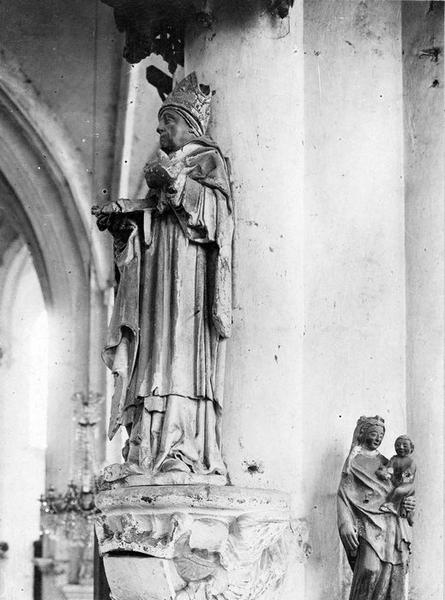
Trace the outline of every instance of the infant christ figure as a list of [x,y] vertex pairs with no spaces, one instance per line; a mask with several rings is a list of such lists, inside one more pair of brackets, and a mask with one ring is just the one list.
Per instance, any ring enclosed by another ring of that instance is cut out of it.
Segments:
[[376,474],[383,479],[390,479],[394,487],[386,502],[380,507],[382,511],[388,511],[407,519],[409,524],[413,525],[414,512],[406,509],[402,504],[403,500],[408,497],[414,495],[414,483],[416,471],[416,465],[412,456],[414,449],[414,445],[411,439],[406,435],[402,435],[397,438],[395,442],[395,447],[396,455],[392,456],[386,466],[378,469]]

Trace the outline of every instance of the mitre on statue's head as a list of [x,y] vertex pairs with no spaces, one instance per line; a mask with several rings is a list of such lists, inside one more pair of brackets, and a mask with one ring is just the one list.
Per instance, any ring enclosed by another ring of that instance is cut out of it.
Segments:
[[158,115],[161,116],[162,112],[169,109],[174,110],[179,113],[198,136],[205,135],[210,117],[210,105],[213,94],[208,85],[199,84],[195,71],[178,83],[163,103]]

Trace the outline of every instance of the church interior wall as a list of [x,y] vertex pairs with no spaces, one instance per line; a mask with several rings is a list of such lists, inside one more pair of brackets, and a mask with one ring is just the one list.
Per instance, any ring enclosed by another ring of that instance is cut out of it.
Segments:
[[[186,48],[186,71],[196,69],[203,79],[226,90],[223,99],[216,96],[213,129],[219,140],[227,140],[233,171],[238,228],[235,249],[235,313],[239,335],[235,329],[228,366],[225,439],[226,454],[235,482],[249,485],[241,467],[250,463],[247,454],[265,472],[252,478],[259,484],[293,491],[294,505],[309,521],[313,553],[306,570],[306,598],[323,598],[336,585],[335,597],[343,597],[349,567],[345,565],[336,530],[335,499],[339,473],[350,442],[350,433],[359,414],[381,414],[388,425],[382,452],[391,457],[393,439],[407,429],[427,443],[426,429],[437,414],[437,434],[442,437],[441,401],[419,421],[422,406],[413,395],[418,386],[428,395],[423,374],[428,361],[432,380],[441,386],[440,358],[443,352],[432,341],[424,355],[418,338],[420,325],[424,334],[432,325],[440,345],[443,275],[440,271],[442,215],[431,211],[431,204],[418,204],[419,188],[406,187],[421,173],[416,153],[423,153],[423,181],[433,169],[425,194],[435,206],[443,186],[442,161],[442,129],[434,126],[443,103],[441,92],[433,96],[434,86],[427,92],[433,104],[423,103],[419,92],[439,77],[443,67],[430,59],[419,61],[420,44],[414,45],[408,30],[421,26],[424,47],[433,39],[441,46],[443,20],[440,7],[426,3],[348,2],[297,2],[281,40],[276,27],[261,20],[244,22],[242,12],[215,10],[215,28],[207,34],[190,28]],[[277,249],[274,222],[292,239],[294,269],[285,273],[293,288],[292,298],[279,288],[280,268],[287,264]],[[416,148],[410,167],[406,152],[413,138],[404,113],[405,102],[422,108],[414,126],[434,137]],[[281,347],[282,331],[293,346],[293,354],[281,356],[288,377],[267,362],[273,343]],[[426,535],[418,534],[418,544],[424,549],[413,560],[422,574],[432,555],[441,556],[439,549],[433,550]],[[428,240],[433,251],[429,264],[413,259],[417,244],[411,244],[407,218],[419,245]],[[436,307],[427,317],[428,302],[418,300],[422,282],[413,282],[413,269],[421,270]],[[286,425],[280,421],[280,403],[271,404],[263,389],[279,390],[286,403]],[[434,220],[437,230],[425,228],[418,237],[418,211]],[[271,132],[272,128],[293,122],[293,139]],[[298,314],[283,311],[273,316],[270,307],[278,302],[281,307],[289,301]],[[269,448],[260,443],[272,427],[281,434]],[[405,56],[411,56],[422,76],[407,68]],[[424,577],[417,587],[434,597]],[[270,39],[274,39],[273,68],[270,62]],[[273,197],[275,211],[262,212]],[[246,271],[250,274],[248,289],[241,284]],[[303,200],[300,168],[305,162]],[[299,128],[303,101],[305,128]],[[434,273],[433,282],[428,279],[428,264]],[[424,492],[425,511],[432,508]],[[304,279],[297,265],[302,256]],[[262,27],[263,37],[256,35],[255,27]],[[227,72],[233,85],[224,85]],[[267,243],[276,251],[267,256]],[[267,297],[267,308],[263,313],[262,299]],[[257,100],[267,96],[267,107]],[[304,54],[304,80],[300,71]],[[429,9],[437,12],[425,20]],[[302,456],[302,465],[291,457]],[[292,46],[292,60],[286,52]],[[264,280],[256,287],[256,277]]]
[[94,184],[99,188],[108,183],[114,154],[113,144],[121,59],[122,41],[115,27],[112,12],[100,2],[94,3],[77,0],[66,5],[54,0],[36,3],[25,0],[19,0],[13,3],[4,3],[1,8],[2,30],[0,41],[1,47],[14,56],[42,100],[64,124],[69,133],[73,145],[85,164],[85,177],[90,180],[94,160]]
[[227,3],[219,8],[215,6],[215,29],[209,32],[191,29],[186,40],[185,71],[196,70],[199,77],[221,92],[215,94],[211,132],[229,158],[232,171],[236,228],[234,247],[234,331],[228,343],[223,443],[231,480],[234,485],[294,489],[300,479],[301,342],[303,333],[302,308],[302,216],[301,212],[303,156],[302,4],[297,2],[291,14],[292,36],[274,28],[267,14],[254,19],[245,14],[239,3]]

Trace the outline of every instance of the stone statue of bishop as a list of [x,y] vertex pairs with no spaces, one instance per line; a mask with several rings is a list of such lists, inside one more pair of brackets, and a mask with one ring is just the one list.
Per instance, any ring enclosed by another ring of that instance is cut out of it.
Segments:
[[108,229],[114,237],[114,254],[118,275],[118,288],[103,358],[115,377],[109,432],[110,440],[121,426],[125,426],[129,436],[123,451],[125,464],[108,467],[106,476],[110,481],[143,474],[149,483],[226,483],[226,470],[221,453],[220,428],[223,388],[225,343],[231,331],[231,252],[233,228],[232,203],[227,162],[217,144],[206,134],[210,113],[212,94],[208,86],[200,85],[193,72],[177,85],[161,106],[157,130],[160,140],[160,149],[156,157],[145,166],[144,173],[148,188],[147,196],[142,200],[121,199],[93,209],[100,229]]

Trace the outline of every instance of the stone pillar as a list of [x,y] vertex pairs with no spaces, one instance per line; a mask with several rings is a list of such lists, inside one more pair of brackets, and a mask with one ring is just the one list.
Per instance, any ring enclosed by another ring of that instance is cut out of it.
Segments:
[[338,537],[336,518],[336,494],[343,462],[347,453],[358,416],[381,414],[389,426],[381,449],[385,456],[392,456],[394,437],[406,430],[405,372],[405,257],[403,162],[403,125],[400,6],[398,2],[379,2],[308,0],[305,4],[304,42],[305,62],[305,134],[304,263],[305,320],[304,353],[304,413],[306,425],[301,447],[305,458],[304,478],[305,502],[314,552],[307,566],[306,599],[347,598],[347,584],[351,572]]
[[444,418],[444,183],[445,176],[444,157],[444,72],[443,51],[444,5],[440,2],[402,2],[403,28],[403,51],[405,150],[405,183],[407,310],[407,379],[408,429],[415,441],[419,467],[416,479],[416,493],[418,505],[414,534],[413,561],[411,571],[411,594],[413,599],[432,600],[442,596],[444,560],[443,538],[444,494],[443,484]]
[[[223,425],[223,450],[233,485],[281,489],[290,493],[293,517],[303,517],[302,460],[304,454],[301,440],[304,420],[301,377],[303,326],[302,212],[304,160],[303,113],[303,2],[296,0],[287,18],[282,20],[264,11],[252,10],[252,2],[208,2],[213,23],[207,29],[198,23],[190,23],[186,37],[185,72],[197,71],[199,78],[216,90],[210,133],[219,143],[231,161],[236,225],[234,248],[234,329],[228,347]],[[304,573],[302,565],[295,561],[280,592],[283,598],[292,599],[304,595]]]
[[[304,590],[304,575],[300,566],[307,552],[306,533],[301,517],[300,391],[302,327],[301,207],[303,171],[302,34],[302,3],[297,1],[289,18],[282,20],[258,9],[252,1],[245,7],[234,1],[209,5],[213,24],[209,30],[198,23],[188,23],[185,72],[196,71],[200,80],[216,90],[210,132],[228,156],[232,167],[236,230],[234,269],[234,334],[227,347],[226,391],[223,412],[223,454],[228,467],[231,486],[208,485],[212,476],[206,476],[206,485],[156,485],[129,475],[122,487],[116,484],[100,494],[96,502],[102,513],[97,526],[98,541],[112,595],[115,600],[134,600],[141,597],[190,599],[220,596],[247,598],[270,598],[289,570],[282,594],[289,600]],[[285,139],[270,117],[273,110],[281,120],[283,93],[289,107]],[[142,144],[135,139],[128,146],[134,150]],[[131,171],[127,180],[132,188]]]
[[[201,80],[207,82],[216,90],[210,132],[228,155],[232,168],[236,229],[234,247],[234,327],[228,347],[223,433],[224,454],[233,484],[245,486],[260,485],[292,492],[298,490],[301,470],[299,441],[301,424],[301,350],[303,326],[302,266],[301,246],[302,242],[303,98],[302,3],[297,1],[288,18],[283,21],[251,9],[238,2],[214,3],[212,28],[204,29],[198,25],[190,27],[186,40],[186,72],[196,70]],[[298,508],[299,499],[296,495],[293,500]]]

